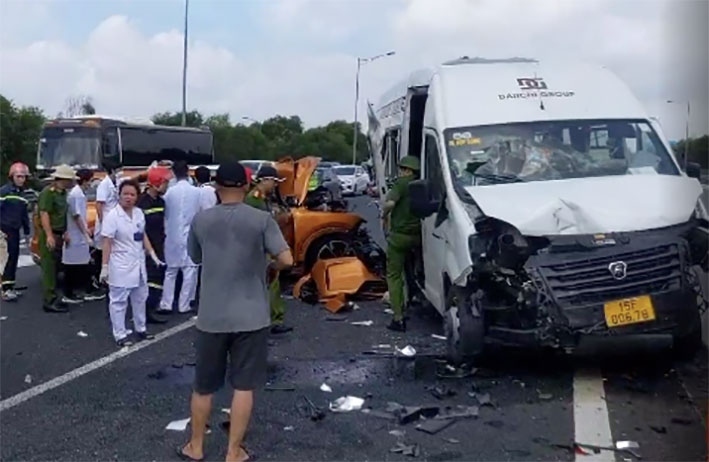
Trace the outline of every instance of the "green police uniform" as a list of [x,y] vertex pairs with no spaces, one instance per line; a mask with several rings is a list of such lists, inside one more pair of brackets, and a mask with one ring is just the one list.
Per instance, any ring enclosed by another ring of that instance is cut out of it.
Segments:
[[47,246],[47,236],[43,228],[39,232],[38,239],[43,291],[43,299],[46,306],[55,302],[57,298],[56,282],[58,266],[61,261],[61,251],[63,244],[63,235],[66,230],[68,204],[66,191],[58,189],[53,186],[48,186],[38,195],[38,212],[47,212],[56,244],[54,250],[50,250]]
[[[279,277],[276,274],[276,276],[269,286],[270,311],[271,315],[271,321],[273,325],[281,325],[284,323],[285,313],[285,301],[282,297]],[[255,188],[245,197],[245,203],[258,209],[271,213],[271,209],[266,198]]]
[[[396,203],[390,213],[389,224],[389,234],[387,238],[387,282],[391,307],[394,312],[394,321],[402,321],[404,314],[404,279],[405,263],[407,256],[412,249],[420,245],[421,237],[421,227],[420,220],[411,214],[408,186],[411,181],[416,180],[415,176],[404,176],[395,181],[387,195],[385,201]],[[419,170],[418,158],[407,156],[401,160],[400,165],[415,171]]]

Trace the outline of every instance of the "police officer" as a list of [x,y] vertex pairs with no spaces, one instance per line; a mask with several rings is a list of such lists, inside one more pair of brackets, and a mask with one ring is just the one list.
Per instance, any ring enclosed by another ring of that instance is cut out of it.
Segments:
[[[245,203],[254,207],[265,211],[269,213],[273,213],[270,203],[269,198],[273,193],[278,183],[284,180],[279,177],[276,169],[269,165],[263,165],[258,171],[254,180],[255,184],[253,188],[245,198]],[[284,324],[285,312],[285,301],[282,297],[279,276],[277,272],[269,274],[269,293],[271,317],[271,333],[276,334],[286,333],[294,329]]]
[[406,257],[412,249],[420,245],[421,235],[420,220],[412,215],[409,209],[409,201],[408,184],[417,177],[420,167],[419,159],[412,156],[404,156],[399,163],[399,176],[392,186],[385,199],[382,210],[385,231],[388,230],[387,243],[387,282],[391,307],[394,312],[393,319],[387,328],[394,331],[405,332],[406,324],[404,316],[404,275]]
[[[159,260],[164,261],[164,248],[165,232],[164,219],[165,203],[162,197],[166,190],[172,175],[171,169],[164,166],[155,166],[148,169],[146,190],[139,198],[136,205],[143,210],[146,222],[145,231]],[[146,259],[146,264],[149,294],[146,303],[146,319],[149,324],[162,324],[168,322],[156,314],[162,295],[165,267],[157,264],[150,259]]]
[[42,276],[43,296],[43,309],[48,312],[67,312],[66,304],[62,303],[57,293],[57,272],[61,257],[62,243],[67,240],[66,230],[68,205],[67,200],[67,191],[77,178],[74,169],[66,165],[59,165],[51,176],[53,182],[39,194],[38,205],[41,227],[38,239]]
[[21,162],[16,162],[9,168],[9,182],[0,188],[0,230],[5,234],[7,243],[8,257],[2,276],[2,301],[7,302],[16,301],[19,295],[18,291],[27,289],[25,287],[17,286],[15,281],[20,249],[20,230],[24,231],[24,236],[29,236],[30,229],[29,225],[28,202],[22,195],[29,173],[29,168]]

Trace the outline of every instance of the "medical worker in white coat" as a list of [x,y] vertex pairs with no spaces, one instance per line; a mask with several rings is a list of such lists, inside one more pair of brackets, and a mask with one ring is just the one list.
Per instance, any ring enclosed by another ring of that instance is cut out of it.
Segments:
[[111,210],[117,206],[119,201],[118,194],[119,172],[120,166],[118,163],[111,161],[106,161],[103,166],[106,174],[97,187],[95,204],[97,214],[94,232],[94,242],[97,249],[102,249],[102,236],[101,229],[104,218]]
[[201,190],[188,182],[189,171],[187,163],[183,161],[178,161],[173,164],[173,172],[176,183],[169,188],[163,197],[165,204],[165,237],[164,250],[166,269],[161,302],[158,312],[172,312],[177,274],[182,271],[182,284],[179,295],[178,304],[178,312],[183,313],[191,311],[190,303],[194,295],[197,278],[198,266],[190,258],[187,252],[187,240],[191,224],[194,217],[201,209]]
[[119,190],[119,204],[106,215],[102,224],[103,246],[102,265],[100,280],[109,284],[109,309],[112,326],[113,336],[118,347],[130,346],[133,342],[128,337],[129,333],[124,325],[129,300],[131,304],[135,333],[139,341],[155,338],[146,330],[146,301],[149,293],[145,260],[146,252],[156,265],[165,265],[158,258],[145,232],[145,218],[141,209],[135,206],[139,193],[139,184],[134,180],[128,179],[120,183]]

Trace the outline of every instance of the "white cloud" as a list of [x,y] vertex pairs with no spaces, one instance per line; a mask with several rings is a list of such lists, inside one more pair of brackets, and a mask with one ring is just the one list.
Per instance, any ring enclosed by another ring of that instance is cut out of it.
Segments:
[[[343,1],[281,0],[268,2],[262,10],[263,33],[285,43],[303,44],[279,53],[238,53],[229,45],[202,41],[196,35],[191,39],[188,68],[188,106],[206,113],[229,112],[235,122],[243,116],[263,118],[278,114],[299,114],[309,126],[337,118],[351,119],[353,110],[355,53],[365,56],[396,49],[397,55],[368,64],[362,69],[362,99],[377,100],[382,91],[413,69],[463,55],[498,56],[568,57],[605,63],[626,80],[652,113],[660,117],[671,137],[680,137],[685,127],[682,109],[665,103],[668,98],[694,101],[693,132],[707,131],[707,61],[699,59],[702,49],[677,42],[677,37],[694,35],[693,43],[701,43],[701,20],[692,27],[669,26],[668,0],[621,1],[613,0],[541,0],[529,1],[507,0],[386,0],[349,0]],[[9,40],[4,22],[28,24],[16,2],[3,2],[2,37],[0,44],[0,92],[22,104],[41,105],[50,115],[60,111],[69,94],[91,94],[100,112],[140,115],[181,108],[182,33],[177,30],[166,30],[154,35],[145,35],[137,23],[123,16],[112,16],[98,23],[82,45],[73,46],[47,35],[43,41]],[[51,15],[42,4],[43,28],[52,31]]]

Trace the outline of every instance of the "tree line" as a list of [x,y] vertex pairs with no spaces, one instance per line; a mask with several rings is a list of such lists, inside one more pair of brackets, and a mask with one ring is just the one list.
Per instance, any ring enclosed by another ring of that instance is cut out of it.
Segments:
[[[262,121],[248,120],[233,122],[227,114],[218,114],[205,117],[201,112],[195,110],[186,114],[186,125],[195,127],[209,126],[213,132],[216,161],[221,162],[228,159],[246,160],[251,159],[276,160],[285,156],[299,157],[313,155],[329,160],[348,164],[352,162],[353,123],[342,120],[333,121],[323,126],[305,129],[301,119],[296,115],[288,116],[278,115]],[[11,163],[18,160],[27,163],[33,171],[36,164],[37,144],[42,126],[47,117],[39,107],[20,106],[0,94],[0,151],[1,155],[0,172],[5,179]],[[688,161],[699,163],[703,169],[709,168],[709,135],[688,140]],[[67,107],[62,115],[93,114],[96,110],[90,97],[72,97],[67,100]],[[181,126],[182,113],[177,112],[164,112],[153,115],[152,120],[157,124]],[[367,139],[358,126],[357,163],[367,160],[369,156]],[[687,140],[682,140],[674,146],[678,158],[682,158]]]

